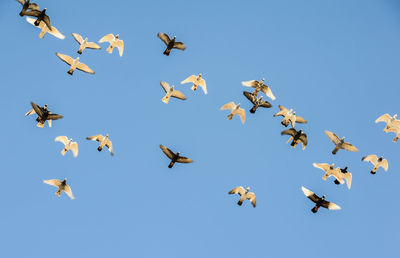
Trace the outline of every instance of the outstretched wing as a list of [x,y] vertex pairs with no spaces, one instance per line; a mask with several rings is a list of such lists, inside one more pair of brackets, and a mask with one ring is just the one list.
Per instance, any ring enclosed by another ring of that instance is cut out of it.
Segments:
[[307,145],[308,143],[307,135],[303,133],[303,134],[300,135],[299,139],[303,144],[303,148],[304,150]]
[[191,163],[194,161],[191,159],[183,156],[179,156],[177,160],[178,163]]
[[181,92],[176,90],[173,90],[172,93],[171,97],[174,97],[182,100],[186,100],[186,99],[185,95]]
[[161,81],[160,84],[166,93],[169,91],[170,87],[168,83],[164,81]]
[[223,110],[228,109],[233,110],[233,109],[236,105],[235,106],[234,102],[230,102],[226,104],[221,107],[220,110]]
[[70,150],[72,151],[74,157],[77,157],[78,155],[78,146],[77,142],[72,142],[70,146]]
[[271,108],[273,106],[267,101],[261,101],[259,105],[261,107],[267,108]]
[[39,117],[42,117],[43,115],[43,113],[42,108],[35,104],[36,103],[31,102],[31,105],[36,114],[38,114]]
[[48,114],[47,120],[57,120],[63,118],[63,116],[62,115],[54,114]]
[[114,36],[114,35],[110,33],[111,34],[108,34],[103,37],[99,40],[99,43],[107,42],[111,43],[115,37]]
[[74,59],[69,56],[59,53],[56,53],[56,54],[60,59],[66,63],[71,66],[71,63],[72,65]]
[[307,121],[303,118],[299,116],[296,116],[296,123],[307,123]]
[[64,144],[65,145],[67,145],[69,141],[67,137],[65,136],[59,136],[55,138],[56,143],[57,142],[60,142]]
[[168,35],[164,33],[158,33],[157,35],[167,46],[171,40],[170,39]]
[[330,165],[326,163],[313,163],[313,166],[322,170],[326,172],[329,172],[330,170]]
[[114,155],[112,143],[108,138],[107,141],[105,145],[109,150],[112,156]]
[[386,172],[388,169],[388,161],[385,159],[384,159],[381,164],[381,165],[384,169]]
[[255,80],[251,80],[249,81],[243,81],[242,84],[243,86],[252,87],[254,88],[258,86],[259,82]]
[[247,192],[246,198],[251,202],[253,207],[255,208],[256,206],[256,197],[254,193],[253,192],[249,192],[248,194]]
[[166,147],[162,145],[160,145],[160,147],[161,149],[168,158],[172,159],[176,156],[175,155],[171,150]]
[[77,69],[87,73],[94,74],[95,72],[85,64],[80,62],[79,62],[76,67]]
[[341,207],[331,202],[326,201],[324,200],[321,205],[321,206],[330,210],[340,210],[341,208]]
[[281,132],[281,135],[289,135],[294,137],[297,133],[296,129],[292,128],[285,130]]
[[339,137],[335,134],[329,131],[325,130],[325,132],[329,139],[336,145],[340,143],[340,141]]
[[245,91],[243,91],[243,95],[251,102],[252,102],[254,105],[257,99],[252,93]]
[[39,10],[32,10],[30,11],[24,12],[24,15],[29,16],[35,17],[38,18],[41,13],[41,11]]
[[104,140],[104,136],[102,135],[94,135],[96,136],[91,136],[86,138],[87,140],[91,140],[101,142]]
[[264,84],[263,84],[261,88],[261,91],[267,95],[265,96],[267,96],[273,100],[277,99],[276,98],[273,94],[269,86],[268,86]]
[[366,155],[368,156],[364,156],[362,159],[362,161],[370,162],[375,165],[378,163],[378,157],[375,155]]
[[72,33],[72,35],[77,42],[81,45],[82,44],[84,40],[83,40],[82,36],[76,33]]
[[309,199],[315,203],[318,202],[319,198],[320,200],[319,196],[318,196],[313,192],[303,186],[302,185],[302,190],[305,196],[309,198]]
[[356,147],[349,143],[346,143],[346,142],[342,144],[342,148],[348,151],[357,152],[358,150]]
[[71,189],[71,188],[67,185],[65,185],[64,190],[65,193],[72,199],[76,198],[74,197]]
[[45,15],[44,14],[43,21],[47,26],[50,31],[52,31],[52,28],[49,16]]
[[115,42],[115,47],[116,47],[118,48],[120,57],[122,57],[124,50],[124,44],[123,40],[117,40],[116,44]]
[[185,50],[186,48],[187,47],[183,44],[185,43],[179,42],[175,42],[173,48],[181,50]]
[[352,174],[349,172],[345,173],[344,173],[343,177],[346,181],[346,183],[349,190],[351,188],[352,180]]
[[197,78],[197,77],[196,75],[192,75],[190,76],[181,82],[181,84],[190,83],[195,83]]
[[50,180],[43,180],[44,183],[57,187],[59,187],[61,185],[61,181],[57,179],[54,179]]
[[280,105],[278,106],[280,110],[280,111],[275,114],[274,113],[274,117],[278,116],[282,116],[284,117],[287,113],[289,110],[284,107]]
[[205,94],[209,93],[207,91],[206,83],[204,79],[202,78],[200,78],[198,86],[199,85],[203,90],[204,94]]
[[33,109],[29,110],[25,115],[26,116],[32,115],[37,113],[33,110],[35,109]]
[[93,49],[101,49],[101,47],[97,44],[93,42],[88,42],[86,48]]
[[52,30],[47,33],[49,33],[54,36],[60,39],[65,39],[65,36],[61,33],[53,26],[52,25]]
[[228,192],[230,194],[239,194],[240,196],[244,194],[245,194],[245,190],[242,186],[238,186],[240,187],[237,187]]
[[233,114],[237,114],[241,119],[242,124],[246,123],[245,122],[245,118],[247,116],[245,116],[246,114],[244,109],[240,108],[238,109],[233,110]]
[[376,119],[375,123],[383,122],[388,123],[389,123],[392,117],[388,114],[387,113],[380,116],[380,117]]

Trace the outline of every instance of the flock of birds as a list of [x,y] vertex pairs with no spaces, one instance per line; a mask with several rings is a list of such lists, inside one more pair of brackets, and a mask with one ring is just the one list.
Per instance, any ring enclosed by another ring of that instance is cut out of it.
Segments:
[[[50,19],[46,12],[46,7],[41,11],[38,5],[27,0],[16,0],[23,6],[19,16],[30,16],[35,18],[26,17],[27,22],[41,29],[39,36],[42,39],[47,32],[60,39],[66,38],[56,28],[51,25]],[[296,130],[295,125],[308,123],[305,119],[297,115],[295,111],[279,105],[280,111],[272,116],[283,116],[281,123],[285,128],[291,125],[290,129],[284,130],[280,134],[290,136],[288,142],[294,149],[300,142],[304,151],[307,145],[307,136],[302,129]],[[244,96],[254,105],[248,112],[255,113],[258,108],[271,108],[272,106],[268,101],[263,100],[263,96],[258,97],[259,93],[263,93],[272,100],[276,99],[270,87],[266,85],[263,79],[259,81],[253,80],[241,82],[243,86],[254,88],[254,92],[243,91]],[[343,168],[337,167],[333,164],[321,163],[313,163],[313,166],[324,171],[322,179],[326,180],[330,177],[335,178],[334,183],[339,185],[346,183],[349,190],[351,188],[352,176],[347,167]],[[43,128],[47,120],[49,128],[53,125],[51,121],[63,118],[62,115],[51,113],[46,104],[43,107],[31,102],[32,109],[25,116],[37,114],[37,126]],[[316,213],[320,207],[335,210],[341,209],[339,205],[325,200],[325,195],[320,197],[310,190],[302,186],[302,192],[315,204],[311,212]],[[395,115],[383,114],[375,122],[386,122],[385,133],[393,132],[397,135],[392,142],[396,142],[400,137],[400,122]],[[340,138],[332,132],[326,130],[325,133],[335,146],[332,152],[333,156],[341,149],[357,153],[357,148],[348,142],[345,142],[345,137]],[[76,69],[88,73],[95,74],[86,64],[79,62],[79,56],[75,59],[64,54],[56,53],[59,58],[70,66],[68,74],[72,75]],[[119,35],[108,34],[99,40],[99,43],[108,42],[107,52],[112,53],[114,48],[118,48],[119,54],[122,58],[124,47],[124,41],[119,39]],[[166,33],[158,33],[158,37],[165,43],[167,49],[162,53],[168,57],[173,49],[186,50],[185,44],[177,41],[175,36],[171,39]],[[170,161],[168,167],[172,168],[175,163],[193,163],[192,159],[180,155],[180,151],[176,153],[161,144],[160,149]],[[231,190],[228,194],[238,194],[240,198],[237,204],[240,206],[246,199],[250,201],[253,207],[256,207],[256,196],[254,192],[250,192],[250,187],[245,188],[240,186]],[[246,111],[240,107],[240,103],[229,102],[219,109],[231,111],[227,117],[231,121],[236,114],[244,125],[246,118]],[[168,105],[171,97],[182,100],[186,100],[185,95],[166,82],[162,81],[159,83],[165,92],[165,96],[161,100]],[[78,157],[78,143],[65,136],[57,136],[54,141],[63,143],[64,147],[60,154],[65,155],[70,149],[74,157]],[[367,155],[361,160],[374,164],[370,174],[375,174],[380,166],[387,172],[388,168],[388,161],[381,156]],[[75,199],[65,177],[65,180],[54,179],[42,181],[58,188],[56,195],[60,196],[63,190],[71,199]],[[199,74],[190,76],[181,82],[181,84],[191,83],[191,90],[196,91],[197,87],[201,87],[204,93],[208,94],[206,83],[203,77]],[[81,55],[85,49],[101,49],[100,46],[76,33],[71,33],[80,46],[77,52]],[[108,134],[87,137],[86,139],[99,142],[99,153],[105,146],[114,155],[113,146]]]

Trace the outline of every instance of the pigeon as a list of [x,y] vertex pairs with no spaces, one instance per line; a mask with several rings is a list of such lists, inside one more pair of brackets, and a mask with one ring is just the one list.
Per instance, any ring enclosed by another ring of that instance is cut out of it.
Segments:
[[296,112],[292,111],[294,110],[292,109],[289,110],[284,107],[280,105],[278,106],[280,110],[280,111],[273,115],[274,117],[279,116],[285,117],[281,123],[282,125],[286,127],[291,123],[293,128],[294,128],[296,123],[307,123],[307,121],[303,118],[299,116],[296,116]]
[[46,120],[48,123],[49,127],[52,127],[52,120],[57,120],[63,118],[63,115],[53,114],[47,109],[47,104],[42,107],[41,107],[36,104],[32,102],[31,103],[32,109],[28,111],[25,115],[26,116],[37,114],[38,116],[39,117],[35,120],[38,122],[37,127],[43,128]]
[[397,141],[400,137],[400,125],[399,127],[393,126],[391,127],[386,131],[388,132],[392,132],[396,134],[396,136],[393,140],[393,142],[397,142]]
[[267,108],[271,108],[272,106],[268,101],[264,101],[262,100],[263,96],[260,96],[258,99],[257,96],[252,93],[245,91],[243,91],[244,96],[253,104],[253,106],[250,110],[250,113],[255,113],[259,106],[260,107]]
[[17,0],[17,2],[18,2],[22,5],[22,9],[20,13],[19,14],[21,17],[25,15],[27,10],[31,10],[40,11],[40,10],[39,6],[35,3],[30,3],[30,0]]
[[82,36],[76,33],[72,33],[72,35],[76,41],[80,44],[80,47],[78,51],[77,52],[78,54],[82,54],[82,53],[85,48],[92,49],[101,49],[101,47],[97,44],[93,42],[88,42],[88,38],[83,39]]
[[38,26],[35,25],[35,19],[28,17],[26,17],[26,21],[36,27],[39,27],[41,30],[40,35],[39,33],[39,38],[43,38],[44,37],[46,33],[48,33],[58,38],[63,40],[66,37],[62,34],[53,26],[51,32],[48,28],[46,24],[42,21],[40,22]]
[[362,161],[371,162],[374,166],[370,173],[373,174],[375,174],[379,167],[383,167],[386,172],[388,169],[388,161],[381,156],[379,159],[376,155],[368,155],[364,157],[363,156]]
[[55,138],[56,143],[57,142],[60,142],[64,144],[64,146],[65,146],[61,152],[61,153],[63,156],[68,152],[66,151],[71,150],[73,154],[74,157],[77,157],[78,155],[78,146],[77,142],[72,142],[72,137],[71,139],[67,139],[69,138],[65,136],[59,136]]
[[63,191],[72,199],[74,199],[75,198],[72,193],[71,189],[66,183],[66,179],[67,181],[66,177],[63,181],[56,179],[47,180],[43,180],[44,183],[54,186],[58,188],[58,190],[56,193],[56,194],[58,197],[60,196],[62,191]]
[[182,156],[180,156],[180,152],[175,153],[166,147],[162,145],[160,145],[161,150],[164,152],[164,153],[171,161],[168,166],[168,168],[172,168],[176,162],[179,163],[193,163],[193,160],[189,158]]
[[307,135],[300,129],[299,131],[295,130],[297,129],[291,128],[281,132],[281,135],[289,135],[291,136],[287,142],[288,143],[292,140],[291,146],[294,148],[296,147],[298,143],[302,143],[302,147],[303,151],[306,147],[307,145]]
[[265,79],[264,78],[260,81],[253,80],[247,81],[243,81],[242,84],[244,86],[255,88],[253,94],[257,97],[259,91],[261,91],[267,95],[265,96],[267,96],[273,100],[277,99],[276,98],[273,94],[269,86],[265,85],[264,82]]
[[238,115],[241,119],[242,124],[246,123],[245,122],[245,110],[241,108],[240,109],[240,104],[239,102],[236,106],[234,102],[229,102],[221,107],[220,110],[224,110],[228,109],[232,111],[231,112],[227,117],[229,121],[230,120],[232,119],[234,115]]
[[206,82],[205,81],[202,77],[202,74],[197,75],[199,76],[193,75],[189,76],[188,78],[181,82],[181,84],[189,83],[193,83],[193,86],[190,88],[194,91],[198,90],[197,89],[197,86],[200,86],[203,90],[205,95],[206,94],[207,94]]
[[344,141],[345,139],[345,137],[341,137],[343,138],[341,139],[335,134],[329,131],[325,130],[326,135],[328,136],[331,141],[335,144],[335,148],[332,152],[333,156],[334,155],[337,153],[339,149],[343,149],[354,152],[357,152],[358,150],[356,147],[351,144]]
[[113,51],[114,47],[116,47],[118,48],[120,57],[122,57],[124,50],[124,41],[119,39],[119,34],[115,35],[115,36],[112,34],[108,34],[104,36],[104,37],[100,39],[99,43],[107,42],[111,44],[109,46],[106,50],[107,52],[111,54]]
[[388,113],[384,114],[378,118],[376,119],[375,123],[384,122],[386,123],[386,127],[384,128],[384,132],[388,132],[389,128],[394,127],[400,127],[400,120],[397,120],[397,114],[393,115],[393,117],[392,118]]
[[185,95],[181,92],[174,89],[174,86],[172,86],[170,87],[168,83],[163,81],[161,81],[160,84],[166,93],[166,94],[162,99],[162,101],[166,104],[168,104],[170,99],[170,97],[172,97],[183,100],[187,100],[186,99]]
[[45,14],[47,9],[46,9],[45,7],[42,11],[34,9],[30,11],[25,12],[24,15],[29,16],[35,17],[37,18],[35,22],[34,23],[35,26],[39,26],[40,22],[43,21],[47,26],[50,31],[52,31],[52,28],[49,16]]
[[340,210],[341,208],[341,207],[331,202],[326,201],[325,199],[325,195],[324,195],[321,197],[320,197],[308,189],[303,186],[302,185],[302,190],[305,195],[312,201],[316,204],[315,205],[311,210],[314,214],[315,213],[318,211],[319,207],[323,207],[328,209],[331,210]]
[[77,69],[87,73],[93,74],[96,73],[85,64],[80,62],[79,61],[79,57],[78,57],[75,59],[74,59],[69,56],[63,54],[57,53],[55,54],[63,61],[69,65],[70,65],[70,68],[67,73],[71,75],[72,76],[76,68]]
[[347,171],[347,167],[345,168],[345,172],[344,174],[340,168],[334,168],[334,164],[330,165],[326,163],[313,163],[313,166],[322,170],[326,173],[324,175],[322,178],[323,180],[327,180],[327,178],[331,176],[335,178],[335,184],[344,184],[344,178],[346,181],[348,189],[352,188],[351,187],[352,179],[352,175],[351,173]]
[[106,136],[100,135],[91,136],[86,138],[87,140],[91,140],[95,141],[100,142],[100,146],[98,148],[99,153],[103,148],[105,145],[108,148],[112,156],[114,155],[113,150],[112,142],[109,140],[109,136],[107,133]]
[[181,50],[185,50],[186,49],[185,45],[181,42],[176,42],[176,36],[174,36],[172,40],[171,40],[167,34],[163,33],[158,33],[157,36],[164,42],[167,47],[165,51],[163,53],[164,55],[169,56],[170,53],[173,48]]
[[238,194],[241,196],[237,204],[240,206],[241,206],[243,202],[247,199],[250,201],[254,209],[256,206],[256,197],[254,193],[255,192],[248,192],[250,191],[250,187],[247,187],[246,190],[241,186],[239,186],[229,191],[229,194]]

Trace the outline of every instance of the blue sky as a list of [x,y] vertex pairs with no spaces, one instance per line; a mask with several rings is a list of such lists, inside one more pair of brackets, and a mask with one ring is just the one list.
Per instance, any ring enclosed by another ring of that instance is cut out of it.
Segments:
[[[395,257],[400,238],[399,207],[399,145],[392,142],[394,135],[383,133],[384,124],[374,124],[375,119],[383,113],[399,113],[400,6],[397,1],[171,1],[143,1],[128,5],[126,1],[85,1],[71,0],[64,4],[59,1],[42,0],[37,3],[47,11],[53,25],[67,37],[62,41],[47,34],[43,40],[38,38],[39,31],[19,16],[20,6],[14,0],[0,1],[0,22],[3,26],[0,99],[3,110],[0,186],[1,204],[0,227],[1,257],[164,257],[338,257]],[[92,75],[76,71],[72,77],[67,74],[68,67],[55,56],[56,51],[76,58],[79,46],[70,35],[73,31],[96,42],[105,34],[118,32],[125,43],[124,57],[101,50],[85,50],[80,58],[97,73]],[[228,122],[226,111],[218,111],[221,106],[230,101],[240,102],[247,111],[252,107],[242,94],[241,81],[264,78],[277,98],[270,109],[258,110],[254,115],[247,112],[246,124],[242,125],[237,117]],[[296,126],[308,133],[309,145],[305,151],[285,144],[287,137],[279,136],[283,128],[280,118],[272,118],[279,104],[294,109],[310,123]],[[352,190],[321,179],[323,173],[312,166],[312,162],[333,163],[341,167],[348,166],[353,175]],[[54,122],[52,128],[37,128],[33,117],[23,117],[30,108],[30,100],[40,105],[48,104],[51,111],[64,115],[63,119]],[[320,210],[316,215],[311,213],[312,204],[301,192],[302,185],[340,205],[341,211]],[[228,191],[239,185],[250,186],[257,196],[257,208],[253,209],[247,202],[240,208],[236,204],[238,197],[227,195]],[[329,130],[345,137],[361,151],[356,153],[341,151],[335,156],[330,153],[334,147],[323,131]],[[41,180],[66,177],[77,199],[71,201],[64,193],[59,199],[55,195],[56,188],[43,184]],[[187,44],[186,51],[173,51],[169,57],[163,56],[164,45],[156,36],[158,32],[164,32]],[[193,159],[193,164],[178,164],[172,169],[167,169],[168,161],[159,148],[160,143]],[[360,161],[363,155],[382,154],[389,162],[389,171],[370,175],[371,165]],[[75,160],[69,152],[65,157],[60,155],[62,145],[53,141],[59,134],[71,137],[79,143],[79,156]],[[158,83],[162,80],[174,85],[188,97],[186,101],[172,99],[168,105],[161,102],[164,92]],[[107,151],[97,152],[97,143],[85,140],[86,136],[109,133],[115,149],[114,158]],[[202,73],[207,83],[209,95],[178,83],[190,75]]]

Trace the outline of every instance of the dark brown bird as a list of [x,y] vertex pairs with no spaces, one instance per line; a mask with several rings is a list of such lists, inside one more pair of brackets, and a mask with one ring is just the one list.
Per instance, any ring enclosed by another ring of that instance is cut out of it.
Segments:
[[30,3],[30,0],[15,0],[18,2],[22,5],[22,9],[20,13],[19,14],[21,17],[24,16],[27,10],[35,10],[40,11],[40,10],[39,6],[35,3]]
[[260,107],[266,108],[270,108],[273,106],[267,101],[262,100],[263,96],[262,96],[258,98],[257,97],[255,94],[245,91],[243,91],[244,96],[253,104],[253,106],[250,110],[250,113],[255,113],[259,106]]
[[165,43],[167,47],[163,54],[169,56],[170,53],[173,48],[177,49],[184,50],[186,49],[185,45],[181,42],[176,42],[176,36],[174,36],[172,40],[171,40],[167,34],[163,33],[158,33],[157,36]]
[[161,149],[168,158],[172,160],[171,161],[168,166],[168,168],[172,168],[176,162],[179,163],[192,163],[193,161],[192,159],[182,156],[181,157],[179,152],[176,153],[176,154],[166,147],[162,145],[160,145],[160,147]]
[[47,9],[45,7],[42,11],[38,10],[33,10],[26,12],[25,11],[25,15],[35,17],[37,18],[34,24],[35,26],[39,26],[40,22],[43,21],[51,32],[52,30],[52,28],[49,16],[45,14]]
[[57,120],[63,118],[63,115],[53,114],[47,109],[47,105],[46,105],[43,107],[41,107],[36,104],[32,102],[31,101],[32,110],[28,111],[26,114],[26,116],[31,115],[36,113],[38,116],[39,117],[35,120],[38,122],[37,126],[43,128],[46,120],[49,124],[49,126],[50,128],[52,124],[51,123],[52,120]]
[[331,202],[326,201],[325,199],[325,195],[324,195],[321,197],[320,197],[314,193],[303,186],[302,185],[302,190],[305,195],[312,201],[316,204],[315,205],[311,210],[314,214],[315,213],[318,211],[319,207],[323,207],[328,209],[331,210],[340,210],[341,208],[341,207]]
[[291,145],[294,149],[297,145],[297,144],[301,142],[303,147],[302,149],[304,150],[306,148],[307,144],[307,136],[301,129],[298,131],[294,128],[290,128],[290,129],[282,131],[281,134],[282,135],[289,135],[291,136],[287,142],[288,144],[289,142],[289,141],[293,140],[291,144]]

